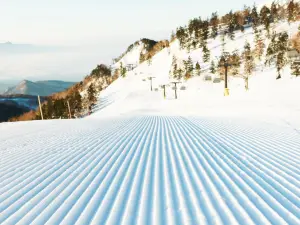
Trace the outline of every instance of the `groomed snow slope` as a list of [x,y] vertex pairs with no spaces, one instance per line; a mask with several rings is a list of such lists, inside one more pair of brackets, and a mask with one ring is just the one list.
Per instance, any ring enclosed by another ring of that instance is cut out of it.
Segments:
[[[242,82],[238,79],[230,79],[230,97],[223,97],[223,83],[204,82],[202,75],[181,84],[187,89],[178,91],[179,100],[175,100],[171,86],[167,87],[167,96],[165,100],[159,85],[166,83],[172,59],[172,54],[183,55],[174,42],[169,53],[166,48],[153,58],[152,65],[142,64],[124,78],[118,79],[100,94],[99,103],[96,108],[96,112],[87,118],[79,120],[61,120],[8,123],[0,124],[0,224],[111,224],[150,224],[192,224],[300,224],[300,124],[299,113],[300,79],[289,77],[287,68],[282,80],[276,81],[275,68],[260,68],[250,80],[250,92],[244,91]],[[156,91],[151,92],[149,82],[146,78],[151,75],[156,77],[152,85]],[[243,37],[248,37],[246,31]]]
[[213,119],[204,117],[133,116],[112,119],[93,120],[33,122],[27,123],[1,124],[0,173],[0,224],[299,224],[300,206],[300,134],[293,129],[258,123],[254,121]]

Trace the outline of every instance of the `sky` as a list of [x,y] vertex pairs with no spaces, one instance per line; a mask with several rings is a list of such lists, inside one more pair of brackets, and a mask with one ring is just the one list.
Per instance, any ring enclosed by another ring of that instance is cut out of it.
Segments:
[[[146,1],[130,0],[117,0],[111,1],[93,0],[0,0],[0,43],[13,42],[13,49],[0,47],[0,80],[26,79],[37,80],[54,79],[79,81],[86,75],[98,64],[103,63],[110,64],[112,59],[118,56],[132,43],[141,38],[148,38],[157,40],[168,39],[172,31],[181,25],[187,24],[190,19],[201,16],[203,18],[210,16],[212,12],[217,11],[221,15],[231,10],[242,9],[244,4],[253,6],[254,0],[212,0],[208,1],[198,0],[151,0]],[[259,6],[267,0],[255,0]]]

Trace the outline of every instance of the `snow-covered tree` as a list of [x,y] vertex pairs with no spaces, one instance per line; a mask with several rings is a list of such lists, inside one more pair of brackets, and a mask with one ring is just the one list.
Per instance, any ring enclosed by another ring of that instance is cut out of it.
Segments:
[[294,62],[292,63],[291,64],[291,69],[292,75],[295,75],[296,77],[300,76],[300,63]]
[[200,76],[201,72],[201,67],[198,61],[195,66],[195,72],[197,76]]
[[270,13],[272,17],[272,19],[275,23],[276,22],[279,20],[279,12],[278,5],[274,0],[271,5]]
[[181,48],[184,48],[186,44],[188,41],[188,33],[187,33],[185,28],[183,27],[179,27],[176,32],[176,36],[179,41]]
[[288,36],[287,32],[283,32],[278,34],[274,33],[272,36],[271,41],[267,49],[266,62],[266,64],[271,65],[272,62],[274,62],[276,66],[277,72],[278,75],[276,79],[280,79],[281,77],[281,71],[286,64],[287,62],[286,54],[288,42]]
[[189,56],[188,60],[183,60],[184,68],[184,72],[183,70],[184,76],[187,80],[188,79],[192,76],[193,70],[194,69],[193,66],[193,62],[190,56]]
[[216,68],[215,63],[212,59],[211,63],[210,68],[209,68],[211,73],[214,74],[216,73]]
[[297,10],[296,9],[296,5],[293,0],[291,0],[291,2],[290,0],[287,8],[287,12],[288,22],[292,22],[295,21],[297,15],[296,14]]
[[210,58],[210,51],[207,47],[207,45],[204,45],[202,49],[203,53],[203,61],[205,62],[209,62]]
[[254,5],[251,12],[250,17],[251,17],[252,25],[254,29],[259,25],[259,16],[258,14],[256,5],[254,3]]
[[249,76],[251,76],[255,67],[254,60],[249,42],[246,42],[245,46],[244,47],[243,55],[244,65],[244,72],[242,76],[243,76],[245,83],[245,89],[248,90],[249,88]]
[[225,39],[225,33],[226,32],[222,33],[220,37],[221,39],[222,50],[222,54],[224,54],[225,50],[225,44],[226,46]]
[[97,98],[96,97],[96,92],[95,88],[93,84],[90,84],[90,85],[87,91],[88,95],[88,100],[90,105],[96,102]]
[[229,38],[232,40],[234,40],[235,36],[235,34],[234,34],[236,22],[234,14],[233,14],[231,10],[228,15],[229,19],[227,26],[228,26],[228,30],[227,30]]
[[269,35],[270,30],[271,16],[271,12],[269,8],[267,6],[263,6],[263,7],[260,12],[260,19],[262,24],[264,25],[267,32]]
[[217,12],[214,12],[214,14],[213,12],[210,20],[211,32],[211,36],[214,40],[217,37],[218,33],[218,25],[219,21],[218,20],[218,16]]
[[123,67],[123,63],[121,61],[120,66],[120,68],[119,68],[121,76],[124,77],[126,76],[127,71],[126,67]]
[[241,56],[239,54],[238,50],[235,50],[230,57],[230,60],[229,60],[232,65],[230,71],[231,75],[234,75],[232,76],[238,75],[240,71],[241,61]]
[[177,76],[178,71],[177,58],[174,56],[173,55],[172,62],[172,67],[170,73],[170,77],[172,78],[176,78]]
[[190,73],[191,75],[194,69],[193,66],[193,62],[191,57],[189,55],[187,62],[187,68],[186,72]]
[[255,45],[254,56],[260,60],[261,60],[261,58],[264,52],[265,47],[265,43],[262,37],[261,31],[257,31],[257,30],[256,28],[255,37]]

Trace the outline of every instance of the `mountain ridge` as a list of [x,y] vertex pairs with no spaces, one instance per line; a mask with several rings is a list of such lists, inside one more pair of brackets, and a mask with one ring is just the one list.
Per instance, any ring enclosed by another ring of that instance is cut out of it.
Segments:
[[56,80],[52,80],[38,81],[34,82],[29,80],[24,79],[18,84],[14,86],[9,88],[5,91],[4,91],[3,95],[12,95],[16,94],[31,95],[35,95],[33,96],[39,95],[44,96],[48,96],[61,91],[65,90],[75,84],[75,82],[69,82]]

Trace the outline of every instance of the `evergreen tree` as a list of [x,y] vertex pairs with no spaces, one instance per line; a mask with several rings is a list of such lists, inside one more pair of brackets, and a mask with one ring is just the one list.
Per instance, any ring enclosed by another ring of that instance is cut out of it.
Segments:
[[250,77],[255,67],[254,60],[254,58],[253,58],[250,44],[247,41],[244,47],[243,57],[244,61],[244,71],[243,76],[245,83],[245,89],[248,90],[249,88],[249,75]]
[[195,71],[197,76],[200,76],[201,72],[201,67],[198,61],[195,66]]
[[96,97],[96,93],[95,88],[93,84],[90,84],[90,85],[87,91],[88,93],[88,97],[89,105],[91,105],[96,102],[97,98]]
[[193,70],[194,70],[193,66],[193,62],[191,57],[189,55],[187,62],[187,68],[186,72],[192,74]]
[[216,73],[216,69],[215,62],[213,61],[211,61],[210,70],[211,73],[214,74]]
[[276,67],[278,75],[276,79],[280,79],[281,77],[281,71],[286,64],[287,62],[286,56],[285,56],[287,49],[288,40],[288,36],[287,32],[284,32],[277,35],[276,33],[272,35],[272,38],[267,50],[266,60],[266,64],[271,64],[271,62],[275,62]]
[[53,103],[51,97],[47,102],[47,106],[46,104],[47,108],[46,106],[47,110],[46,108],[47,113],[47,117],[48,119],[52,119],[54,109],[53,108]]
[[203,53],[203,61],[205,62],[209,62],[210,58],[210,52],[208,48],[207,49],[207,45],[204,45],[202,49]]
[[222,54],[224,54],[225,50],[225,35],[226,33],[225,32],[221,34],[221,40],[222,50]]
[[172,78],[176,78],[177,76],[178,70],[177,59],[174,54],[172,61],[172,68],[170,72],[170,77]]
[[279,16],[278,5],[275,1],[273,1],[271,6],[270,13],[272,17],[272,21],[277,22],[279,20]]
[[251,8],[245,5],[244,4],[243,15],[244,19],[248,25],[251,21]]
[[208,20],[204,20],[201,24],[201,38],[203,42],[203,44],[206,44],[209,37],[209,22]]
[[72,94],[71,101],[72,109],[70,110],[74,113],[71,114],[77,113],[80,113],[82,109],[82,98],[79,92],[80,91],[76,91]]
[[177,76],[175,78],[179,80],[181,80],[184,72],[180,67],[177,71]]
[[252,9],[250,17],[251,17],[252,25],[254,30],[259,24],[259,18],[256,5],[254,5]]
[[54,109],[53,113],[54,118],[67,118],[67,107],[65,103],[65,100],[63,99],[56,99],[55,101],[54,99],[53,105],[53,109]]
[[240,68],[241,64],[241,58],[239,54],[238,50],[236,50],[230,55],[229,59],[229,63],[232,64],[230,71],[231,75],[238,75],[239,73]]
[[264,41],[261,36],[261,31],[256,31],[255,34],[255,48],[254,53],[255,57],[259,59],[260,61],[261,59],[261,58],[264,52],[265,45]]
[[120,66],[120,72],[122,77],[125,77],[126,75],[127,71],[126,67],[123,67],[123,63],[121,61]]
[[182,48],[184,48],[188,40],[188,35],[186,31],[187,30],[182,27],[179,27],[176,32],[176,36],[179,41],[181,49]]
[[289,23],[295,21],[296,17],[295,12],[296,6],[293,0],[291,0],[288,5],[287,9],[288,17],[288,21]]
[[269,34],[270,30],[271,17],[271,13],[270,9],[266,6],[263,6],[263,7],[260,12],[260,19],[262,23],[263,23],[268,34]]
[[111,68],[110,68],[103,64],[99,64],[101,65],[96,65],[98,66],[94,69],[92,71],[90,75],[93,76],[98,77],[96,78],[107,76],[111,76]]
[[214,40],[217,37],[218,33],[218,16],[217,12],[214,12],[214,14],[213,12],[210,20],[211,32],[211,36]]
[[190,56],[189,56],[187,61],[184,61],[185,71],[184,70],[184,75],[186,80],[190,78],[192,75],[194,69],[193,66],[193,62]]
[[234,40],[235,36],[235,34],[234,34],[236,22],[234,14],[233,14],[231,10],[229,14],[228,13],[229,17],[229,20],[227,25],[228,27],[228,35],[231,40]]
[[300,63],[293,62],[292,64],[291,62],[291,67],[292,75],[295,75],[296,77],[300,76]]

